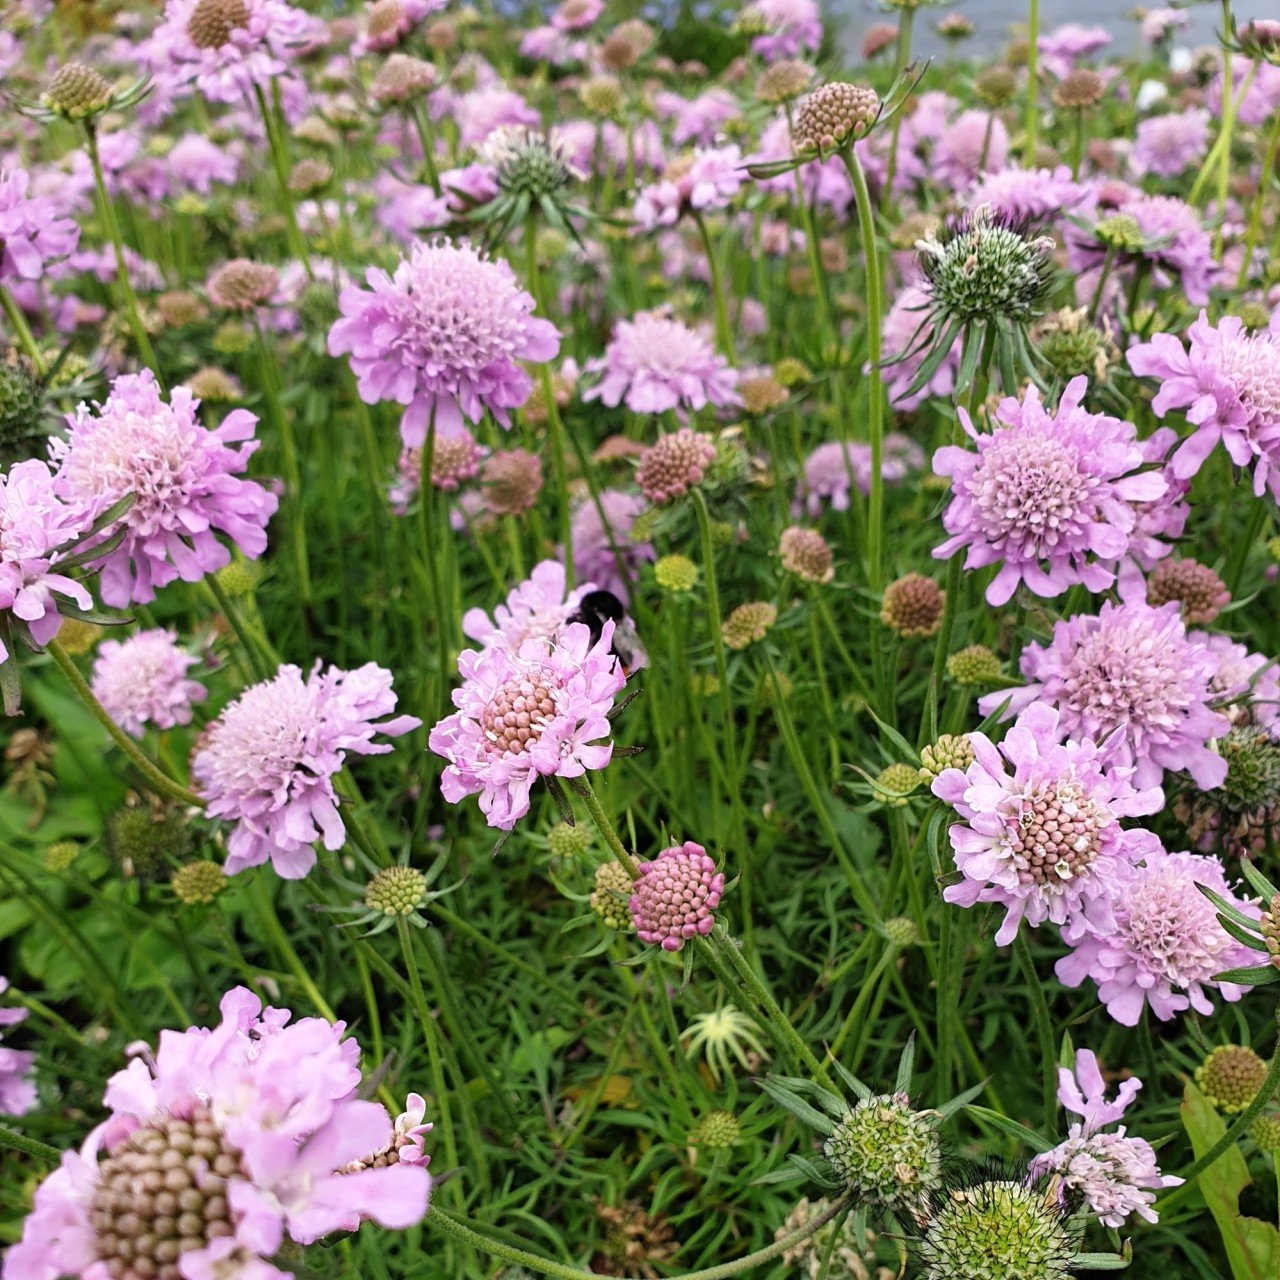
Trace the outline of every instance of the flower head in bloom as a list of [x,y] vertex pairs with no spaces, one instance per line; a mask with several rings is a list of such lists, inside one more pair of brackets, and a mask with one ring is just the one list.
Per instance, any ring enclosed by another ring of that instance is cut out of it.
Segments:
[[987,589],[986,600],[995,607],[1008,601],[1022,582],[1037,596],[1052,598],[1079,582],[1096,592],[1111,586],[1116,574],[1102,562],[1115,562],[1126,554],[1137,517],[1130,503],[1158,499],[1167,488],[1158,471],[1139,472],[1145,461],[1133,424],[1082,408],[1088,380],[1079,376],[1066,387],[1055,413],[1047,412],[1034,385],[1021,400],[1006,397],[995,410],[995,431],[979,434],[965,409],[959,410],[963,427],[977,445],[977,452],[954,446],[941,447],[934,456],[934,471],[952,478],[951,500],[942,520],[951,537],[935,549],[934,556],[945,559],[967,546],[966,569],[1000,564],[1000,570]]
[[60,216],[59,206],[49,197],[29,194],[30,176],[25,170],[0,170],[0,281],[41,279],[50,263],[72,254],[78,242],[79,229],[75,222]]
[[1187,481],[1197,473],[1216,443],[1221,443],[1236,466],[1253,468],[1255,494],[1280,497],[1280,337],[1272,331],[1250,334],[1237,316],[1226,316],[1214,327],[1203,312],[1188,330],[1189,347],[1185,350],[1179,338],[1169,334],[1155,334],[1150,342],[1133,346],[1127,356],[1134,373],[1159,380],[1159,389],[1151,407],[1162,418],[1172,409],[1183,409],[1195,429],[1173,454],[1169,465],[1174,476]]
[[585,595],[596,588],[592,582],[583,582],[568,592],[564,564],[554,560],[545,560],[534,566],[529,578],[512,589],[504,603],[497,606],[491,616],[480,608],[469,609],[462,619],[462,630],[467,637],[486,647],[496,644],[505,644],[517,650],[530,638],[553,639],[568,621]]
[[219,1026],[162,1032],[155,1053],[146,1048],[108,1081],[104,1101],[109,1116],[40,1184],[20,1242],[7,1251],[3,1280],[48,1280],[76,1276],[91,1280],[147,1276],[191,1280],[285,1280],[288,1274],[268,1261],[288,1239],[305,1245],[333,1232],[352,1232],[369,1219],[388,1229],[404,1229],[420,1221],[427,1207],[431,1179],[420,1163],[396,1158],[397,1131],[383,1106],[357,1098],[359,1045],[343,1038],[344,1025],[308,1017],[292,1023],[288,1010],[267,1008],[245,987],[224,995]]
[[578,580],[593,582],[598,589],[611,592],[625,602],[628,598],[629,583],[635,578],[639,565],[655,558],[653,544],[632,539],[632,525],[646,504],[642,496],[604,489],[599,495],[599,504],[590,496],[576,508],[571,525],[571,551]]
[[736,391],[738,375],[716,351],[708,339],[662,311],[640,312],[631,320],[619,320],[604,355],[588,362],[587,371],[604,374],[600,382],[584,393],[584,400],[600,399],[611,408],[623,403],[634,412],[658,414],[677,409],[700,410],[708,404],[728,407],[739,403]]
[[943,891],[945,900],[967,907],[992,901],[1005,907],[1006,914],[995,940],[999,946],[1011,943],[1023,918],[1033,926],[1052,920],[1071,937],[1088,917],[1105,927],[1110,913],[1110,888],[1123,883],[1146,845],[1145,834],[1122,831],[1119,819],[1158,812],[1164,801],[1159,787],[1137,792],[1131,784],[1133,768],[1109,766],[1107,749],[1086,738],[1062,741],[1058,712],[1042,702],[1025,709],[998,748],[981,732],[968,735],[975,759],[965,771],[947,769],[932,782],[933,793],[954,806],[964,822],[951,825],[949,835],[962,880]]
[[1139,123],[1130,157],[1131,168],[1137,176],[1153,175],[1164,178],[1174,178],[1202,160],[1207,151],[1209,114],[1204,108],[1194,108],[1184,112],[1153,116]]
[[958,192],[980,178],[982,174],[1003,169],[1009,150],[1009,135],[1003,123],[997,115],[985,110],[972,109],[963,112],[951,123],[945,126],[935,143],[930,168],[930,176],[945,188]]
[[[64,503],[57,493],[50,469],[43,461],[27,460],[16,464],[5,474],[0,474],[0,615],[13,627],[25,628],[36,645],[43,645],[55,637],[61,623],[59,596],[83,611],[92,608],[92,599],[83,585],[58,571],[58,548],[86,530],[90,523],[77,505]],[[0,639],[0,664],[12,657],[10,648]]]
[[719,905],[725,879],[701,845],[687,840],[683,845],[665,848],[655,860],[639,864],[640,875],[634,884],[629,905],[637,934],[645,942],[659,945],[666,951],[678,951],[689,938],[708,935],[714,925],[714,911]]
[[429,748],[449,762],[441,779],[442,794],[452,804],[479,792],[481,809],[490,825],[508,831],[529,809],[532,784],[541,776],[575,777],[606,766],[612,755],[608,714],[626,678],[610,647],[614,626],[607,622],[594,646],[587,625],[576,623],[563,627],[554,640],[532,636],[517,647],[495,643],[481,651],[465,650],[458,659],[464,682],[452,695],[458,711],[440,721],[430,732]]
[[[1117,764],[1135,767],[1133,785],[1143,789],[1159,785],[1165,770],[1187,772],[1202,790],[1220,786],[1226,775],[1226,762],[1207,745],[1228,732],[1231,721],[1210,706],[1217,663],[1211,649],[1187,633],[1176,601],[1156,609],[1139,598],[1119,604],[1106,600],[1097,616],[1076,615],[1056,622],[1049,645],[1030,644],[1021,657],[1021,669],[1029,684],[1013,692],[1010,708],[1013,713],[1037,700],[1057,707],[1061,731],[1072,738],[1104,742],[1111,738]],[[978,700],[985,715],[1000,706],[1010,695],[1000,690]]]
[[258,558],[266,548],[266,525],[278,506],[277,499],[256,482],[241,478],[258,443],[252,439],[257,418],[246,410],[233,410],[214,431],[204,427],[197,414],[198,402],[186,387],[176,387],[166,402],[152,372],[117,377],[107,401],[93,409],[83,404],[68,418],[68,439],[51,444],[51,452],[61,461],[55,487],[62,498],[99,514],[132,494],[135,502],[112,529],[125,529],[123,540],[101,562],[101,596],[112,607],[153,601],[157,589],[179,578],[192,583],[230,563],[230,551],[217,535],[225,535],[248,559]]
[[1234,895],[1221,862],[1214,856],[1167,852],[1157,844],[1145,850],[1143,863],[1114,894],[1108,928],[1098,928],[1086,919],[1083,932],[1070,941],[1075,949],[1056,963],[1055,972],[1062,983],[1073,988],[1089,977],[1097,984],[1099,997],[1115,1020],[1129,1027],[1136,1024],[1145,1003],[1156,1017],[1165,1021],[1189,1007],[1206,1016],[1213,1011],[1208,992],[1215,987],[1226,1001],[1238,1000],[1246,988],[1213,980],[1218,973],[1254,963],[1254,953],[1223,930],[1214,905],[1196,888],[1203,884],[1245,914],[1257,915],[1256,907]]
[[[872,463],[871,446],[853,441],[846,447],[839,442],[829,442],[817,447],[806,459],[803,474],[798,483],[793,510],[797,515],[803,509],[813,518],[820,514],[826,501],[837,511],[848,510],[854,485],[864,494],[870,493]],[[890,433],[884,437],[881,465],[882,478],[889,483],[901,482],[911,472],[923,464],[924,458],[919,446],[907,437],[897,433]]]
[[1010,168],[984,175],[976,186],[966,192],[965,199],[972,208],[986,204],[1009,217],[1039,220],[1055,216],[1080,204],[1087,196],[1086,188],[1074,180],[1068,167],[1060,165],[1053,169],[1035,168],[1029,170]]
[[763,33],[755,36],[752,42],[752,51],[767,62],[794,57],[806,51],[816,51],[821,43],[823,31],[819,7],[815,0],[754,0],[749,9],[767,29]]
[[698,213],[726,208],[742,186],[745,176],[740,149],[736,145],[699,149],[690,156],[673,161],[659,178],[640,190],[634,206],[635,222],[642,230],[651,231],[661,226],[673,226],[683,214],[693,211]]
[[549,321],[532,317],[534,299],[521,288],[506,261],[485,258],[471,246],[440,241],[416,244],[392,275],[373,268],[367,274],[368,289],[349,284],[340,294],[341,317],[329,333],[330,354],[348,353],[365,403],[391,400],[406,407],[401,420],[401,437],[409,448],[423,445],[433,414],[439,432],[457,431],[468,420],[478,422],[486,409],[504,426],[510,426],[510,410],[525,403],[533,386],[529,373],[517,362],[550,360],[559,352],[559,334]]
[[[36,1106],[37,1093],[33,1077],[35,1054],[31,1051],[7,1048],[0,1039],[0,1115],[21,1116]],[[27,1008],[0,1007],[0,1029],[18,1025],[28,1017]],[[4,994],[10,985],[7,978],[0,976],[0,995]]]
[[1105,1126],[1117,1123],[1143,1083],[1135,1077],[1121,1082],[1115,1101],[1106,1100],[1106,1087],[1095,1056],[1089,1049],[1077,1050],[1074,1069],[1059,1067],[1058,1101],[1083,1119],[1072,1123],[1066,1141],[1035,1158],[1028,1171],[1032,1177],[1058,1176],[1063,1194],[1078,1196],[1088,1211],[1107,1227],[1119,1228],[1134,1212],[1151,1223],[1158,1219],[1153,1207],[1157,1190],[1182,1184],[1182,1178],[1161,1175],[1153,1148],[1145,1139],[1128,1136],[1124,1125],[1111,1132],[1101,1132]]
[[162,730],[191,723],[192,704],[204,700],[207,691],[200,683],[189,678],[188,673],[200,660],[178,645],[175,632],[157,628],[141,631],[123,641],[107,640],[100,645],[92,673],[92,688],[95,695],[115,721],[129,734],[141,739],[148,724]]
[[412,715],[386,719],[397,705],[390,672],[371,663],[348,673],[332,666],[323,671],[318,661],[308,678],[296,666],[283,665],[273,678],[250,687],[212,723],[192,761],[192,775],[210,816],[236,823],[227,843],[226,869],[232,874],[270,860],[277,873],[290,880],[304,877],[316,862],[314,843],[321,839],[329,850],[341,849],[346,839],[332,778],[345,766],[348,754],[384,754],[392,747],[374,740],[375,735],[400,736],[421,724]]

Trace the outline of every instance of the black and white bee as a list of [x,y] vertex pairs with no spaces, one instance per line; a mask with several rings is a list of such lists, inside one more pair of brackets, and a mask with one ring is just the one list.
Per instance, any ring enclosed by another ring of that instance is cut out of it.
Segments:
[[614,622],[611,650],[621,663],[624,673],[628,675],[647,666],[648,658],[632,623],[626,614],[623,602],[613,593],[606,590],[593,590],[584,595],[571,615],[567,618],[567,623],[582,623],[588,627],[593,644],[599,641],[606,622]]

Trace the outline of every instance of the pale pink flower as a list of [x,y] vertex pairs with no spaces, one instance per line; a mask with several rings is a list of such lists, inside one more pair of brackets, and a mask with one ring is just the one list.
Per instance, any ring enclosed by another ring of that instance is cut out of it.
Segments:
[[156,628],[138,632],[122,641],[106,640],[99,646],[93,669],[91,684],[93,693],[115,722],[134,738],[142,738],[148,725],[163,730],[191,723],[194,705],[207,697],[206,688],[187,674],[201,660],[178,645],[175,631]]

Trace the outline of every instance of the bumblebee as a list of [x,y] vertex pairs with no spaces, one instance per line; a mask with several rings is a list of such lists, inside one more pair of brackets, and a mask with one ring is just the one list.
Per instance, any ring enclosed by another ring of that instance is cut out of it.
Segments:
[[647,666],[648,658],[633,625],[627,616],[623,602],[612,592],[605,590],[594,590],[585,594],[567,620],[568,624],[581,623],[588,627],[593,644],[599,641],[606,621],[615,623],[610,649],[618,659],[626,676]]

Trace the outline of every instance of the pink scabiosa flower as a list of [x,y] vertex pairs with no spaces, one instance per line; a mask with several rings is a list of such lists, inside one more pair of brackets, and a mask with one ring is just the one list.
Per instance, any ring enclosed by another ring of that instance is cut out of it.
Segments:
[[458,658],[464,684],[452,693],[457,712],[440,721],[430,732],[429,748],[448,761],[440,784],[446,800],[453,804],[479,792],[479,805],[489,825],[507,831],[528,812],[533,782],[544,776],[573,778],[606,767],[611,757],[609,711],[626,678],[610,648],[614,624],[606,622],[594,646],[587,626],[579,622],[563,627],[554,640],[534,636],[517,647],[495,643],[481,651],[465,650]]
[[1079,60],[1100,50],[1111,42],[1111,34],[1101,26],[1086,27],[1076,23],[1065,23],[1038,37],[1038,48],[1045,70],[1059,79],[1064,79],[1075,67]]
[[[0,1115],[21,1116],[34,1108],[37,1101],[37,1091],[33,1077],[35,1060],[35,1052],[5,1047],[0,1038]],[[0,1030],[18,1025],[28,1017],[27,1008],[0,1007]],[[10,984],[7,978],[0,976],[0,996],[9,989]]]
[[972,209],[988,203],[993,209],[1010,217],[1027,219],[1037,223],[1075,208],[1088,198],[1087,188],[1072,178],[1071,171],[1065,164],[1052,169],[1038,168],[1028,169],[1010,168],[986,174],[965,195],[966,204]]
[[478,147],[496,130],[503,127],[522,126],[537,128],[541,122],[538,114],[521,95],[499,81],[479,86],[457,98],[453,105],[453,117],[458,126],[461,146]]
[[1022,582],[1039,597],[1055,598],[1077,582],[1098,593],[1115,582],[1115,571],[1102,562],[1116,562],[1126,554],[1137,517],[1130,503],[1154,501],[1165,492],[1166,483],[1158,471],[1138,471],[1145,461],[1133,424],[1082,408],[1088,380],[1078,376],[1065,388],[1055,413],[1049,415],[1035,386],[1029,387],[1023,399],[1005,398],[995,411],[995,431],[979,434],[965,409],[958,410],[964,429],[978,447],[976,452],[955,446],[942,447],[934,455],[934,472],[951,478],[951,499],[942,521],[951,537],[935,549],[934,557],[945,559],[967,546],[966,569],[1002,566],[985,593],[989,605],[1006,604]]
[[43,277],[49,264],[70,255],[78,245],[79,229],[76,222],[61,216],[61,207],[51,198],[30,193],[30,175],[23,169],[10,170],[0,169],[0,282],[15,280],[37,280]]
[[467,637],[486,647],[499,642],[517,650],[529,639],[553,639],[567,622],[585,595],[596,588],[593,583],[584,582],[568,592],[565,566],[558,561],[546,559],[534,567],[529,577],[511,590],[504,603],[497,606],[491,616],[479,607],[468,610],[462,619],[462,630]]
[[752,51],[766,62],[775,62],[782,59],[795,57],[807,51],[816,51],[821,44],[823,32],[820,9],[815,0],[753,0],[749,10],[765,23],[768,31],[753,38]]
[[746,176],[740,149],[736,146],[698,149],[692,156],[675,160],[657,180],[641,189],[634,204],[633,215],[637,226],[644,231],[652,231],[661,226],[672,226],[686,213],[712,211],[726,208],[741,188]]
[[1147,10],[1142,19],[1140,29],[1141,37],[1145,43],[1155,46],[1170,38],[1176,31],[1185,30],[1190,24],[1190,15],[1183,10],[1170,7],[1162,7]]
[[1060,1178],[1063,1195],[1079,1197],[1087,1210],[1106,1226],[1119,1229],[1133,1213],[1152,1223],[1159,1220],[1154,1208],[1155,1191],[1182,1184],[1183,1178],[1160,1173],[1154,1149],[1145,1139],[1128,1136],[1123,1124],[1110,1133],[1101,1130],[1119,1120],[1143,1083],[1135,1077],[1121,1082],[1115,1101],[1106,1101],[1106,1087],[1094,1053],[1084,1048],[1076,1052],[1075,1067],[1059,1067],[1058,1099],[1066,1109],[1084,1118],[1071,1124],[1066,1141],[1034,1158],[1027,1173],[1034,1179],[1055,1175]]
[[1160,385],[1151,407],[1162,418],[1172,409],[1182,409],[1195,429],[1171,456],[1170,469],[1179,479],[1190,480],[1198,471],[1219,441],[1237,467],[1253,467],[1254,492],[1260,496],[1267,491],[1280,500],[1280,337],[1274,332],[1248,333],[1239,317],[1226,316],[1214,327],[1203,312],[1188,330],[1189,347],[1185,350],[1179,338],[1169,334],[1155,334],[1150,342],[1137,344],[1128,351],[1128,361],[1135,375],[1157,379]]
[[947,769],[932,782],[933,793],[954,806],[964,822],[951,825],[949,835],[962,881],[945,889],[944,900],[966,907],[992,902],[1004,906],[1006,913],[995,939],[998,945],[1009,945],[1023,920],[1034,926],[1049,921],[1061,927],[1067,937],[1078,934],[1087,918],[1105,928],[1110,918],[1110,892],[1127,878],[1132,865],[1142,854],[1147,833],[1123,831],[1118,819],[1159,812],[1164,796],[1158,787],[1139,792],[1130,784],[1134,769],[1110,764],[1108,747],[1087,739],[1062,740],[1059,712],[1044,703],[1025,708],[998,748],[981,732],[968,735],[975,759],[967,770]]
[[562,0],[551,15],[550,24],[559,31],[571,31],[580,30],[592,25],[604,11],[604,0]]
[[632,320],[619,320],[603,357],[594,358],[585,365],[588,372],[604,374],[600,382],[584,393],[584,400],[600,399],[607,406],[616,407],[624,401],[633,412],[658,414],[673,410],[700,410],[709,404],[720,407],[738,405],[738,375],[716,351],[707,338],[665,313],[655,311],[638,313]]
[[[15,630],[40,647],[55,637],[61,624],[59,598],[80,610],[91,609],[93,601],[85,587],[59,570],[60,547],[87,531],[91,523],[79,505],[66,503],[58,496],[52,473],[44,462],[32,459],[16,463],[7,474],[0,473],[0,665],[13,658],[11,635]],[[17,711],[6,701],[6,712]]]
[[174,631],[157,628],[139,632],[123,641],[106,640],[99,647],[92,674],[92,692],[115,721],[131,736],[141,739],[148,724],[162,730],[191,723],[192,705],[205,699],[207,692],[203,685],[188,677],[189,670],[201,660],[180,647]]
[[645,506],[644,498],[616,490],[603,490],[599,496],[599,505],[593,497],[586,498],[577,508],[571,521],[571,549],[576,577],[581,581],[592,581],[598,589],[609,591],[625,602],[629,599],[629,585],[634,579],[641,564],[656,559],[652,543],[634,541],[631,535],[632,524]]
[[1153,175],[1164,178],[1174,178],[1202,160],[1207,151],[1209,114],[1204,108],[1194,108],[1183,112],[1151,117],[1139,123],[1130,157],[1130,166],[1137,176]]
[[534,299],[521,288],[507,262],[485,258],[471,246],[438,240],[416,244],[391,276],[371,267],[366,276],[368,289],[349,284],[339,296],[342,317],[332,327],[327,344],[331,355],[349,353],[362,400],[370,404],[389,399],[406,407],[401,420],[401,437],[407,447],[422,447],[433,416],[441,433],[459,431],[467,420],[478,423],[486,408],[503,427],[510,425],[510,410],[524,404],[532,389],[532,378],[518,362],[554,359],[560,348],[559,334],[549,321],[532,317]]
[[[829,442],[815,448],[805,461],[802,478],[798,482],[793,511],[796,515],[803,511],[812,517],[818,517],[827,501],[835,511],[849,510],[853,485],[864,495],[870,493],[872,470],[871,445],[853,441],[846,448],[839,442]],[[918,445],[900,433],[889,433],[884,437],[881,464],[882,478],[889,483],[901,482],[909,473],[923,466],[924,458]]]
[[629,905],[637,934],[644,942],[660,945],[665,951],[678,951],[688,939],[709,934],[715,923],[714,912],[719,905],[726,879],[701,845],[687,840],[683,845],[665,848],[654,861],[639,863],[639,877],[634,883]]
[[302,879],[316,863],[315,842],[322,840],[328,850],[340,850],[346,839],[332,778],[345,766],[348,755],[385,754],[392,746],[374,740],[375,735],[397,737],[419,726],[422,721],[407,715],[387,719],[397,706],[390,672],[372,663],[349,672],[317,663],[307,678],[296,666],[282,666],[274,677],[249,688],[210,725],[192,762],[192,774],[209,816],[236,824],[227,842],[226,870],[232,874],[270,860],[277,873],[285,879]]
[[266,549],[266,526],[279,500],[259,484],[241,477],[259,443],[252,439],[258,418],[246,410],[233,410],[214,431],[204,427],[197,414],[199,402],[186,387],[175,387],[166,403],[153,374],[149,371],[116,377],[107,401],[93,409],[83,403],[68,419],[68,438],[51,442],[51,453],[61,464],[55,481],[59,497],[99,514],[132,494],[135,502],[110,531],[124,530],[123,540],[101,560],[101,596],[112,607],[153,601],[157,589],[177,579],[193,582],[230,563],[230,551],[217,535],[223,534],[250,560],[259,557]]
[[929,174],[937,184],[953,191],[961,191],[976,181],[982,174],[1000,170],[1005,166],[1009,149],[1009,134],[1003,122],[989,111],[973,109],[961,113],[954,122],[946,126],[934,144]]
[[1213,1011],[1208,992],[1216,989],[1225,1001],[1237,1001],[1247,988],[1214,980],[1215,975],[1231,968],[1251,966],[1257,956],[1222,929],[1215,906],[1197,888],[1203,884],[1242,912],[1257,917],[1257,907],[1233,894],[1221,862],[1214,856],[1167,852],[1156,843],[1144,853],[1143,863],[1114,895],[1110,928],[1096,929],[1086,920],[1083,932],[1069,941],[1075,949],[1055,964],[1056,976],[1068,987],[1077,987],[1088,977],[1097,984],[1099,997],[1115,1020],[1127,1026],[1136,1025],[1145,1003],[1162,1022],[1189,1007],[1206,1016]]
[[1226,763],[1208,744],[1229,732],[1230,720],[1211,706],[1217,662],[1211,650],[1187,633],[1176,601],[1154,609],[1140,597],[1120,603],[1105,601],[1098,616],[1077,615],[1056,622],[1049,645],[1031,644],[1023,651],[1020,670],[1029,683],[1011,693],[1001,690],[978,700],[983,714],[990,714],[1009,698],[1011,715],[1037,700],[1058,707],[1061,730],[1071,738],[1111,742],[1116,764],[1135,768],[1133,786],[1144,789],[1160,785],[1165,770],[1187,772],[1199,787],[1206,790],[1221,785],[1226,775]]
[[131,1063],[109,1079],[103,1100],[109,1114],[39,1187],[20,1242],[7,1251],[3,1280],[156,1276],[169,1280],[286,1280],[289,1273],[270,1262],[288,1239],[304,1246],[334,1232],[353,1232],[366,1220],[397,1231],[419,1223],[427,1208],[431,1179],[422,1164],[391,1158],[377,1165],[372,1158],[393,1145],[396,1134],[384,1106],[357,1099],[359,1045],[343,1038],[345,1025],[308,1017],[292,1023],[289,1010],[267,1008],[245,987],[223,996],[219,1026],[162,1032],[156,1052],[136,1045]]

